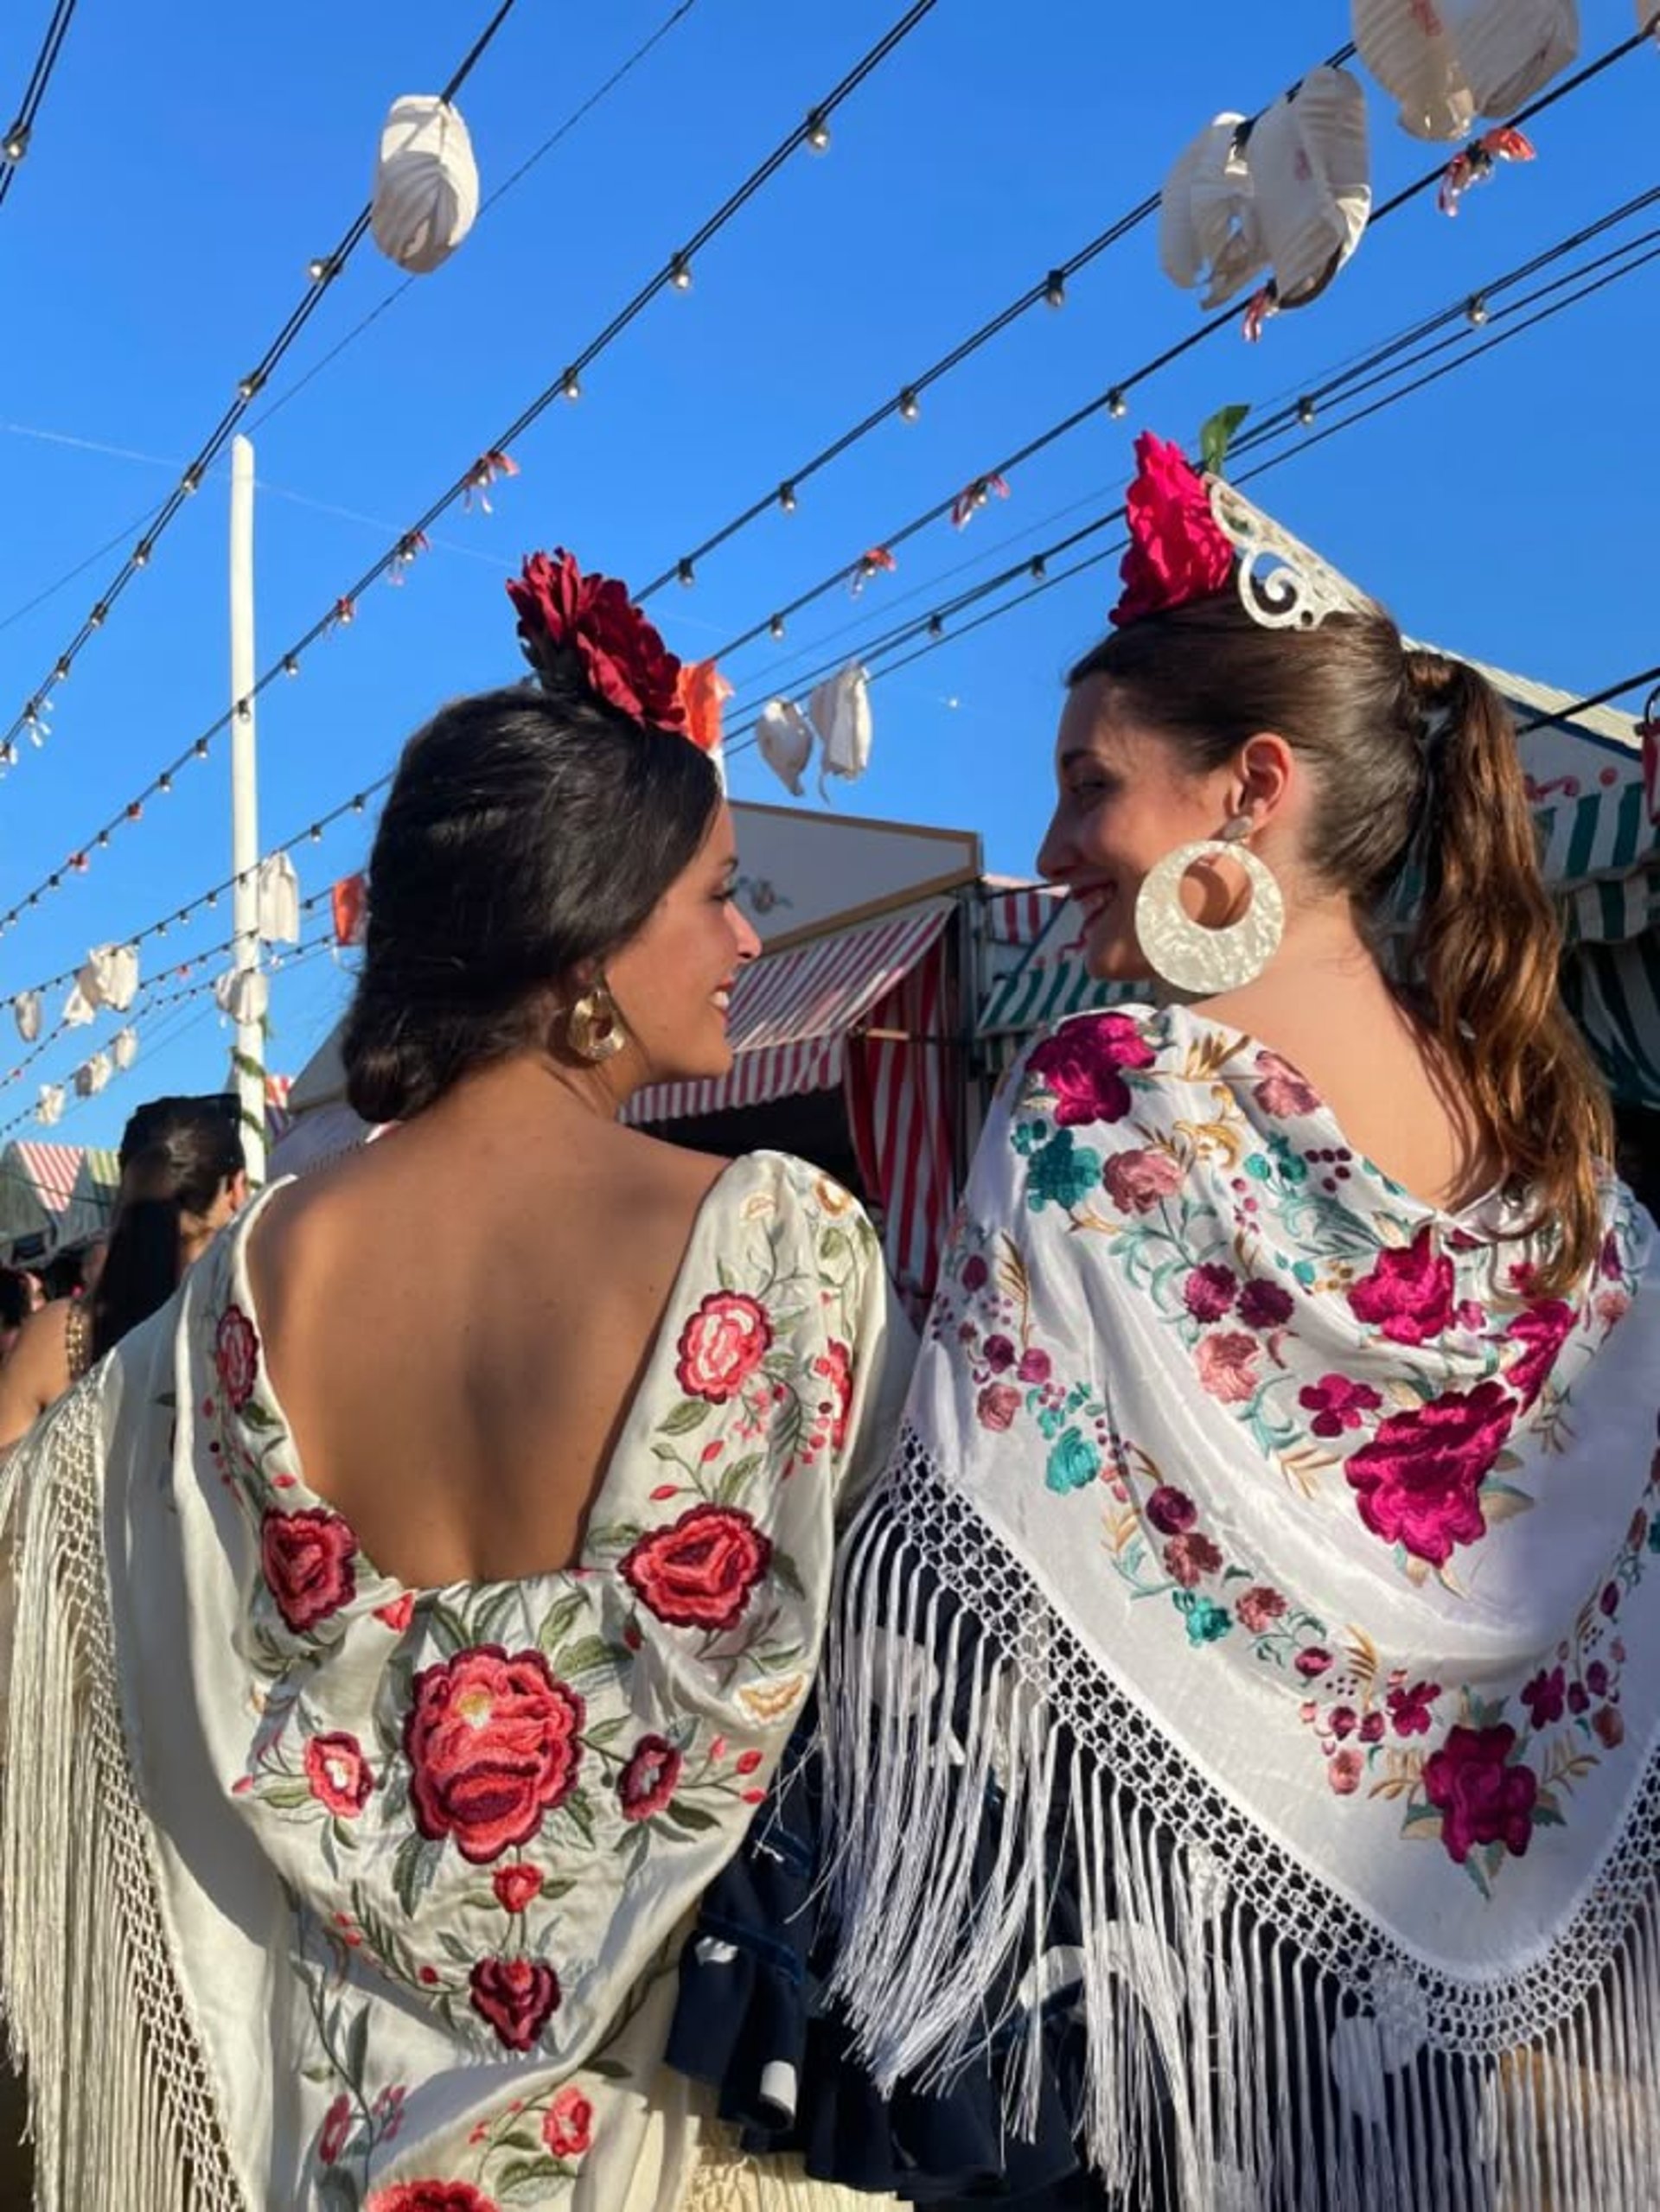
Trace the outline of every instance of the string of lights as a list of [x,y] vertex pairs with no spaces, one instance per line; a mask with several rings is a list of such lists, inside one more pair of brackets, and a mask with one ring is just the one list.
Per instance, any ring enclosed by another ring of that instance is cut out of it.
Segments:
[[[142,526],[142,533],[0,739],[0,777],[18,763],[18,739],[26,736],[38,747],[50,733],[48,716],[55,692],[69,679],[79,654],[107,622],[117,602],[150,562],[160,540],[201,486],[208,472],[241,424],[251,405],[266,386],[273,371],[297,341],[369,228],[371,208],[367,201],[331,251],[310,261],[306,291],[253,367],[239,381],[234,397],[187,465],[176,486]],[[442,98],[451,99],[469,77],[517,2],[502,0],[495,15],[450,79]],[[0,194],[9,179],[0,175]]]
[[[455,504],[477,495],[496,473],[517,473],[508,450],[560,398],[573,402],[581,396],[581,375],[610,347],[665,289],[685,290],[695,257],[727,227],[800,148],[822,152],[830,145],[829,120],[938,4],[938,0],[916,0],[827,95],[820,99],[686,241],[667,259],[569,364],[331,606],[256,679],[249,696],[235,703],[234,714],[249,716],[252,700],[279,679],[298,676],[303,654],[323,637],[354,621],[358,600],[380,577],[403,573],[425,545],[430,527]],[[218,716],[190,745],[154,775],[133,799],[68,854],[64,863],[0,916],[0,937],[71,877],[86,873],[93,851],[106,848],[113,833],[141,819],[146,802],[171,791],[176,775],[193,762],[208,757],[214,740],[232,724],[233,711]]]
[[16,114],[0,142],[0,206],[4,204],[18,169],[29,150],[36,120],[77,6],[77,0],[57,0]]

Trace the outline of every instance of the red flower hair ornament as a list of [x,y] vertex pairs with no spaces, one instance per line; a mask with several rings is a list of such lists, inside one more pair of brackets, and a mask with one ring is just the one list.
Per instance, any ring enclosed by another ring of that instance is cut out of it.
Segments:
[[646,727],[686,736],[706,751],[715,753],[720,743],[719,704],[726,688],[709,662],[685,667],[618,579],[582,572],[573,556],[559,546],[550,555],[540,552],[526,558],[520,577],[505,587],[517,613],[520,646],[540,677],[552,673],[562,658],[574,655],[583,682],[597,698]]
[[1135,440],[1137,473],[1125,500],[1131,540],[1120,568],[1123,590],[1109,617],[1114,627],[1124,627],[1151,614],[1165,611],[1224,590],[1234,575],[1234,548],[1215,519],[1205,482],[1176,445],[1145,431]]

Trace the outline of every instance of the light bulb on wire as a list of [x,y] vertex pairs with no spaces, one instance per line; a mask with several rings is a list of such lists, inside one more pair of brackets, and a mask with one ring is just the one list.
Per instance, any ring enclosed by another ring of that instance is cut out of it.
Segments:
[[812,151],[821,154],[829,149],[831,142],[831,133],[827,121],[820,111],[815,109],[808,112],[804,127],[806,143]]

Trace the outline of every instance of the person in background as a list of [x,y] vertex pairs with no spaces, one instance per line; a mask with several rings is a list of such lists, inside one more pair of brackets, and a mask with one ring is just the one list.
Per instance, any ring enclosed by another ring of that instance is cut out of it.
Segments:
[[10,1446],[111,1348],[169,1298],[182,1277],[246,1197],[246,1163],[239,1135],[222,1106],[212,1100],[169,1097],[141,1106],[127,1124],[119,1152],[120,1183],[114,1227],[89,1295],[51,1300],[28,1317],[0,1374],[0,1451]]
[[12,1269],[0,1270],[0,1367],[10,1359],[23,1327],[33,1310],[27,1279]]

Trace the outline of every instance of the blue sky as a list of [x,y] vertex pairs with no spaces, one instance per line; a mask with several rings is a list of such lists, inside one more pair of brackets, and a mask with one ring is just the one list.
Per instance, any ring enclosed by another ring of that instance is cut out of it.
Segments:
[[[284,838],[389,768],[403,736],[446,697],[520,672],[503,582],[525,551],[562,540],[589,564],[642,582],[1141,200],[1214,112],[1259,106],[1342,41],[1345,10],[1111,10],[1069,0],[1018,14],[986,0],[945,0],[837,117],[827,155],[798,154],[698,263],[689,294],[668,292],[513,449],[522,471],[484,514],[450,513],[401,590],[381,584],[260,708],[262,844]],[[0,708],[17,711],[117,564],[111,554],[29,613],[24,604],[163,497],[364,196],[384,111],[398,93],[437,89],[490,10],[481,4],[116,9],[82,6],[0,224],[8,328],[0,430],[9,526],[0,539]],[[900,12],[899,0],[699,0],[646,63],[485,217],[455,261],[414,287],[257,431],[259,666],[276,657],[488,443]],[[1657,265],[1275,473],[1261,496],[1424,636],[1547,680],[1587,691],[1657,659],[1651,544],[1652,319]],[[960,537],[936,525],[856,602],[840,592],[730,664],[741,698],[777,686],[889,622],[902,598],[968,562],[967,582],[1116,502],[1138,427],[1185,439],[1223,402],[1284,400],[1341,361],[1468,292],[1650,183],[1660,54],[1640,52],[1538,122],[1538,162],[1505,170],[1449,222],[1426,197],[1376,227],[1324,298],[1248,347],[1230,328],[1141,388],[1123,422],[1100,415],[1034,462]],[[1075,278],[1062,311],[1036,310],[806,488],[795,515],[769,514],[653,605],[672,645],[695,656],[746,628],[1194,327],[1197,306],[1161,277],[1148,224]],[[227,689],[224,475],[190,505],[60,691],[52,736],[0,788],[0,909],[42,877],[222,710]],[[1096,634],[1114,592],[1101,568],[876,685],[876,756],[847,810],[980,830],[993,869],[1027,870],[1048,809],[1048,754],[1063,667]],[[0,993],[32,983],[180,904],[228,874],[228,756],[223,741],[62,891],[0,940]],[[462,97],[488,194],[669,13],[669,0],[616,0],[601,10],[522,0]],[[221,1081],[229,1034],[190,1004],[153,1019],[135,1071],[63,1120],[64,1138],[109,1143],[142,1097]],[[274,979],[272,1065],[297,1071],[344,1001],[348,978],[327,956]],[[365,245],[272,383],[273,404],[393,287],[399,274]],[[1380,200],[1432,164],[1372,90],[1373,177]],[[352,816],[297,859],[308,893],[361,863],[369,825]],[[0,32],[0,87],[24,80],[48,10],[18,0]],[[148,951],[146,975],[229,934],[224,907]],[[0,1096],[3,1122],[81,1056],[67,1041]],[[1632,29],[1627,0],[1586,0],[1587,58]],[[737,797],[781,795],[752,752],[732,764]]]

